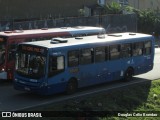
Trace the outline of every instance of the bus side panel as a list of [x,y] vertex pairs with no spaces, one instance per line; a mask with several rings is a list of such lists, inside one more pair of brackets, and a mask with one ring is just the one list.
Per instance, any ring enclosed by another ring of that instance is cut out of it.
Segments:
[[109,64],[111,63],[108,62],[105,62],[101,63],[97,63],[96,72],[96,74],[95,72],[98,81],[102,83],[104,82],[108,82],[112,80],[112,76],[113,77],[109,68]]
[[135,57],[134,60],[134,64],[137,66],[134,68],[135,74],[136,75],[148,72],[148,71],[152,70],[153,66],[152,57],[150,56],[141,56],[139,57]]
[[56,75],[52,77],[50,77],[46,80],[48,80],[48,94],[51,94],[63,92],[66,90],[67,83],[69,78],[69,76],[67,76],[66,72],[62,72],[62,73]]
[[108,66],[111,76],[112,76],[111,81],[114,81],[120,79],[122,77],[121,72],[122,71],[123,71],[122,65],[123,67],[122,60],[120,59],[116,60],[113,60],[108,62]]
[[96,83],[96,74],[94,73],[96,73],[95,69],[96,71],[96,66],[93,64],[88,64],[86,65],[79,65],[79,77],[80,79],[78,83],[79,83],[79,87],[82,87],[92,85]]

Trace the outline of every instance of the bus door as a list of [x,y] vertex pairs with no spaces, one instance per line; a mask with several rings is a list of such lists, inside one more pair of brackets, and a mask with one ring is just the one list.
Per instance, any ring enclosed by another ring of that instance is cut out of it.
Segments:
[[48,84],[52,90],[53,91],[60,92],[64,91],[65,87],[66,77],[68,77],[66,73],[65,75],[65,65],[64,56],[62,55],[51,55],[49,56],[48,71]]
[[145,41],[144,44],[143,52],[144,58],[143,67],[143,71],[146,72],[151,69],[153,68],[153,57],[151,53],[153,52],[152,49],[152,42],[148,40],[149,41]]
[[[146,62],[147,66],[154,68],[153,67],[153,57],[154,51],[151,50],[153,50],[152,47],[152,42],[151,41],[147,41],[145,42],[144,43],[144,54],[146,57],[147,64]],[[149,70],[150,70],[150,69],[149,68]]]
[[153,60],[152,62],[153,58],[151,56],[151,48],[152,44],[151,46],[151,41],[147,40],[149,41],[141,42],[134,43],[133,56],[135,57],[134,59],[136,63],[136,69],[135,67],[136,74],[138,74],[146,72],[151,69],[152,66],[153,68]]

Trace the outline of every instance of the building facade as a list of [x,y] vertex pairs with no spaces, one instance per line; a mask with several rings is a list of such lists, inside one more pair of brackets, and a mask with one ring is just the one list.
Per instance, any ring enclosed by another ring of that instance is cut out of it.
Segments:
[[106,0],[106,3],[110,3],[114,1],[114,2],[118,2],[119,3],[123,6],[127,6],[128,5],[140,10],[150,9],[159,11],[160,9],[160,0]]
[[126,6],[129,5],[133,7],[141,10],[144,9],[149,9],[147,8],[153,9],[159,11],[160,7],[160,0],[0,0],[0,6],[1,4],[0,11],[0,20],[6,20],[25,19],[35,19],[40,18],[38,19],[45,18],[59,18],[72,17],[76,17],[80,15],[88,16],[99,15],[103,13],[102,8],[103,10],[103,6],[109,3],[113,2],[117,2],[121,4],[122,6]]
[[150,9],[158,11],[160,10],[160,0],[128,0],[129,5],[137,9],[143,10],[146,9]]
[[71,17],[78,16],[78,10],[84,8],[84,6],[90,6],[96,4],[97,4],[97,0],[0,0],[0,6],[1,4],[0,11],[0,18],[1,20],[14,19],[21,19],[40,18],[45,18],[50,17],[54,18],[61,17]]

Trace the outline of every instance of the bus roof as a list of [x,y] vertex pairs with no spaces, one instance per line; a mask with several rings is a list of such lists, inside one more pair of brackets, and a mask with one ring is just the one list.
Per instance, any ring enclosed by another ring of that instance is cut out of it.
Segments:
[[23,35],[38,34],[47,33],[51,33],[56,32],[54,33],[59,32],[68,32],[72,35],[83,33],[88,32],[86,33],[93,32],[97,32],[97,30],[104,32],[105,30],[104,28],[100,27],[84,26],[76,26],[74,27],[69,27],[53,28],[44,28],[40,29],[28,30],[20,30],[8,31],[0,32],[0,36],[4,36],[8,37],[13,36]]
[[[108,34],[97,35],[89,36],[88,36],[72,38],[54,38],[51,40],[42,41],[30,42],[23,43],[21,44],[26,44],[38,46],[49,48],[56,48],[60,47],[71,46],[85,44],[97,43],[112,42],[124,41],[129,42],[129,40],[133,40],[131,41],[138,40],[136,41],[140,40],[137,38],[142,38],[148,40],[152,39],[152,35],[137,33],[131,33],[127,32],[125,33]],[[58,41],[56,40],[62,40],[62,43],[56,43],[58,44],[53,43]]]

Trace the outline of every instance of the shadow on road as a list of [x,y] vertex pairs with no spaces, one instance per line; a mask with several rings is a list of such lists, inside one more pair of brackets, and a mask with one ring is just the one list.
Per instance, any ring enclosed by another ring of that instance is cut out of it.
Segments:
[[[138,106],[142,104],[147,100],[151,85],[151,80],[134,77],[134,78],[132,81],[128,82],[116,81],[103,84],[97,85],[92,86],[83,88],[78,90],[77,93],[76,93],[72,95],[65,95],[64,93],[47,96],[38,95],[30,93],[27,93],[23,92],[15,95],[14,98],[16,98],[16,100],[20,100],[23,105],[26,101],[31,104],[22,108],[22,110],[36,110],[40,111],[43,110],[47,110],[52,111],[52,106],[51,108],[52,105],[54,110],[54,106],[58,104],[63,104],[67,102],[65,101],[69,101],[73,102],[78,100],[79,102],[77,103],[81,103],[81,101],[87,101],[87,99],[92,98],[92,97],[102,95],[103,97],[101,98],[101,97],[98,99],[106,98],[105,101],[107,102],[102,104],[104,104],[106,105],[105,109],[108,110],[116,111],[119,109],[115,109],[117,105],[122,107],[123,108],[125,107],[120,105],[122,104],[120,103],[126,103],[126,106],[125,106],[127,110],[131,111]],[[112,108],[106,104],[107,103],[111,103],[109,102],[114,101],[113,108]],[[135,97],[131,97],[132,94]],[[79,106],[84,106],[83,104]],[[90,109],[94,109],[94,107]],[[77,107],[76,104],[75,107]],[[49,106],[49,110],[48,108]]]

